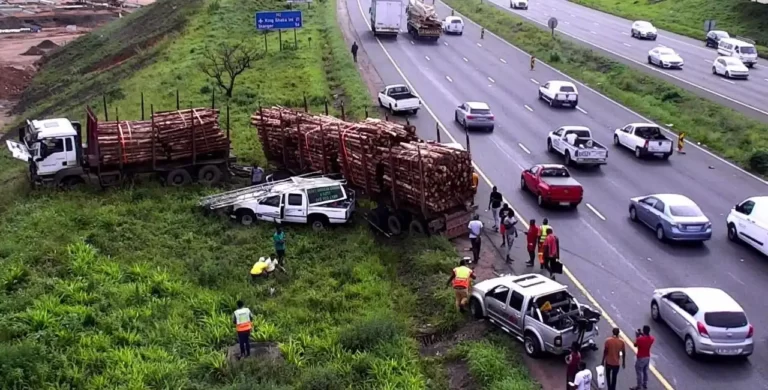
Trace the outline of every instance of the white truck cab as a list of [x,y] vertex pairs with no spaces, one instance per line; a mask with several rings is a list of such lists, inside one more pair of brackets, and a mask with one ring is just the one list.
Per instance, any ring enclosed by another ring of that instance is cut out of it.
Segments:
[[758,196],[749,198],[734,206],[727,218],[728,236],[730,240],[736,242],[743,241],[756,249],[765,255],[768,255],[768,196]]
[[41,120],[28,120],[25,127],[20,130],[19,141],[6,140],[6,143],[14,158],[30,163],[30,173],[34,181],[53,181],[58,184],[63,179],[75,180],[75,177],[82,181],[83,169],[81,165],[82,152],[80,139],[81,135],[81,125],[64,118]]

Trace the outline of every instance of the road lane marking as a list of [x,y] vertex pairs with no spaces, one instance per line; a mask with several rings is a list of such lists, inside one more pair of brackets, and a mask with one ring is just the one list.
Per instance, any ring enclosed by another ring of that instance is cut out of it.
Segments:
[[503,58],[500,58],[500,61],[505,64],[507,64],[507,60],[506,62]]
[[453,81],[449,76],[445,76],[448,81],[452,83]]
[[[522,144],[518,142],[517,145],[518,147],[519,145],[520,149],[523,149],[523,151],[529,154],[531,154],[531,151]],[[528,107],[527,105],[526,107]]]
[[410,43],[412,45],[414,45],[414,41],[411,40]]
[[495,83],[495,80],[493,78],[489,77],[486,78],[492,83]]
[[540,83],[536,80],[531,78],[530,81],[538,85]]
[[721,80],[728,83],[732,84],[736,84],[732,81],[728,80],[724,78],[720,78],[720,80]]
[[575,18],[576,16],[574,14],[570,14],[570,16]]
[[425,56],[426,60],[429,61],[430,61],[430,57],[429,56]]
[[465,57],[463,57],[463,60],[466,62],[468,62],[468,59]]
[[531,112],[533,112],[533,109],[527,105],[524,105],[525,108]]
[[588,114],[588,112],[584,110],[580,107],[577,106],[576,109],[584,114]]
[[598,26],[599,26],[599,24],[595,22],[593,22],[593,25]]
[[478,47],[482,47],[482,44],[478,43],[477,44]]
[[621,33],[624,35],[630,36],[629,35],[631,34],[624,32]]
[[729,272],[727,272],[734,280],[743,285],[747,285],[746,284],[731,273]]
[[564,21],[564,23],[570,25],[570,22],[566,21]]
[[763,79],[766,81],[768,81],[768,78]]
[[595,35],[597,35],[597,32],[590,30],[590,34],[591,33]]
[[[578,40],[584,42],[609,53],[644,66],[650,69],[664,74],[675,79],[735,103],[754,110],[768,116],[768,112],[759,109],[729,97],[705,88],[676,76],[647,65],[644,63],[627,57],[616,52],[570,34],[561,31],[561,33]],[[599,96],[607,101],[649,123],[654,123],[651,119],[625,106],[593,88],[555,68],[545,62],[538,60],[542,65],[557,73]],[[768,182],[754,174],[749,172],[718,155],[694,143],[690,143],[693,147],[724,164],[753,179],[763,184],[768,186]],[[513,49],[530,57],[529,53],[515,46],[492,32],[488,31],[489,36],[495,37],[499,41]],[[480,28],[481,26],[461,13],[455,12],[457,14],[464,17],[468,22],[473,24]],[[678,134],[665,127],[660,128],[676,138]],[[536,22],[545,26],[547,24]],[[671,386],[666,389],[672,389]]]
[[554,11],[558,10],[556,8],[552,7],[550,8]]
[[607,219],[594,207],[591,204],[587,203],[586,202],[586,206],[595,214],[601,219],[604,221]]
[[631,45],[627,43],[624,43],[622,44],[628,47],[631,47]]

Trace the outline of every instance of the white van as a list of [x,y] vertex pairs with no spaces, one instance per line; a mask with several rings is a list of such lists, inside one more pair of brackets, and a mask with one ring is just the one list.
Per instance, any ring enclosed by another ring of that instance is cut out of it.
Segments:
[[742,61],[747,67],[752,68],[757,62],[757,50],[754,45],[754,42],[747,42],[741,39],[731,38],[721,38],[718,44],[718,53],[724,56],[736,57]]
[[742,241],[747,243],[764,254],[768,256],[768,196],[755,197],[749,198],[738,204],[731,210],[727,218],[728,234],[729,239],[735,242]]

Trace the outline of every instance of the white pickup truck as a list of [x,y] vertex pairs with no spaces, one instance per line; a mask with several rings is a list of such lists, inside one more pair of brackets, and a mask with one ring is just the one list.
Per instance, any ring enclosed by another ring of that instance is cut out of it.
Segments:
[[379,106],[389,109],[391,113],[400,112],[411,112],[416,115],[421,106],[421,101],[419,97],[413,94],[407,86],[403,85],[389,85],[379,92],[378,97]]
[[581,126],[564,126],[555,131],[549,133],[547,140],[547,150],[550,152],[557,152],[564,156],[566,165],[573,165],[571,164],[598,166],[603,165],[607,163],[608,151],[606,147],[592,139],[591,131],[589,128]]
[[659,126],[649,123],[631,123],[619,129],[616,129],[614,135],[614,144],[617,146],[623,146],[634,151],[636,157],[639,158],[652,155],[666,160],[670,157],[673,151],[673,141],[665,136],[663,134]]

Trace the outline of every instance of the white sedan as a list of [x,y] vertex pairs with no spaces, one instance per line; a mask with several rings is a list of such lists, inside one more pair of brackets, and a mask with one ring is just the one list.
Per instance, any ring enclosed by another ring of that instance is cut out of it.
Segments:
[[443,20],[442,25],[443,31],[447,34],[453,34],[462,35],[463,33],[464,23],[461,17],[455,16],[448,16]]
[[632,24],[631,31],[631,36],[635,38],[644,39],[656,40],[658,34],[657,30],[650,22],[644,21],[636,21]]
[[527,10],[528,8],[528,0],[510,0],[510,8],[517,9],[522,9]]
[[682,68],[684,64],[683,60],[673,49],[666,47],[657,47],[649,51],[648,56],[648,63],[659,66],[665,68]]
[[749,70],[739,59],[732,57],[726,57],[722,56],[715,59],[712,68],[712,73],[716,75],[722,75],[728,78],[738,78],[747,79],[749,75]]

